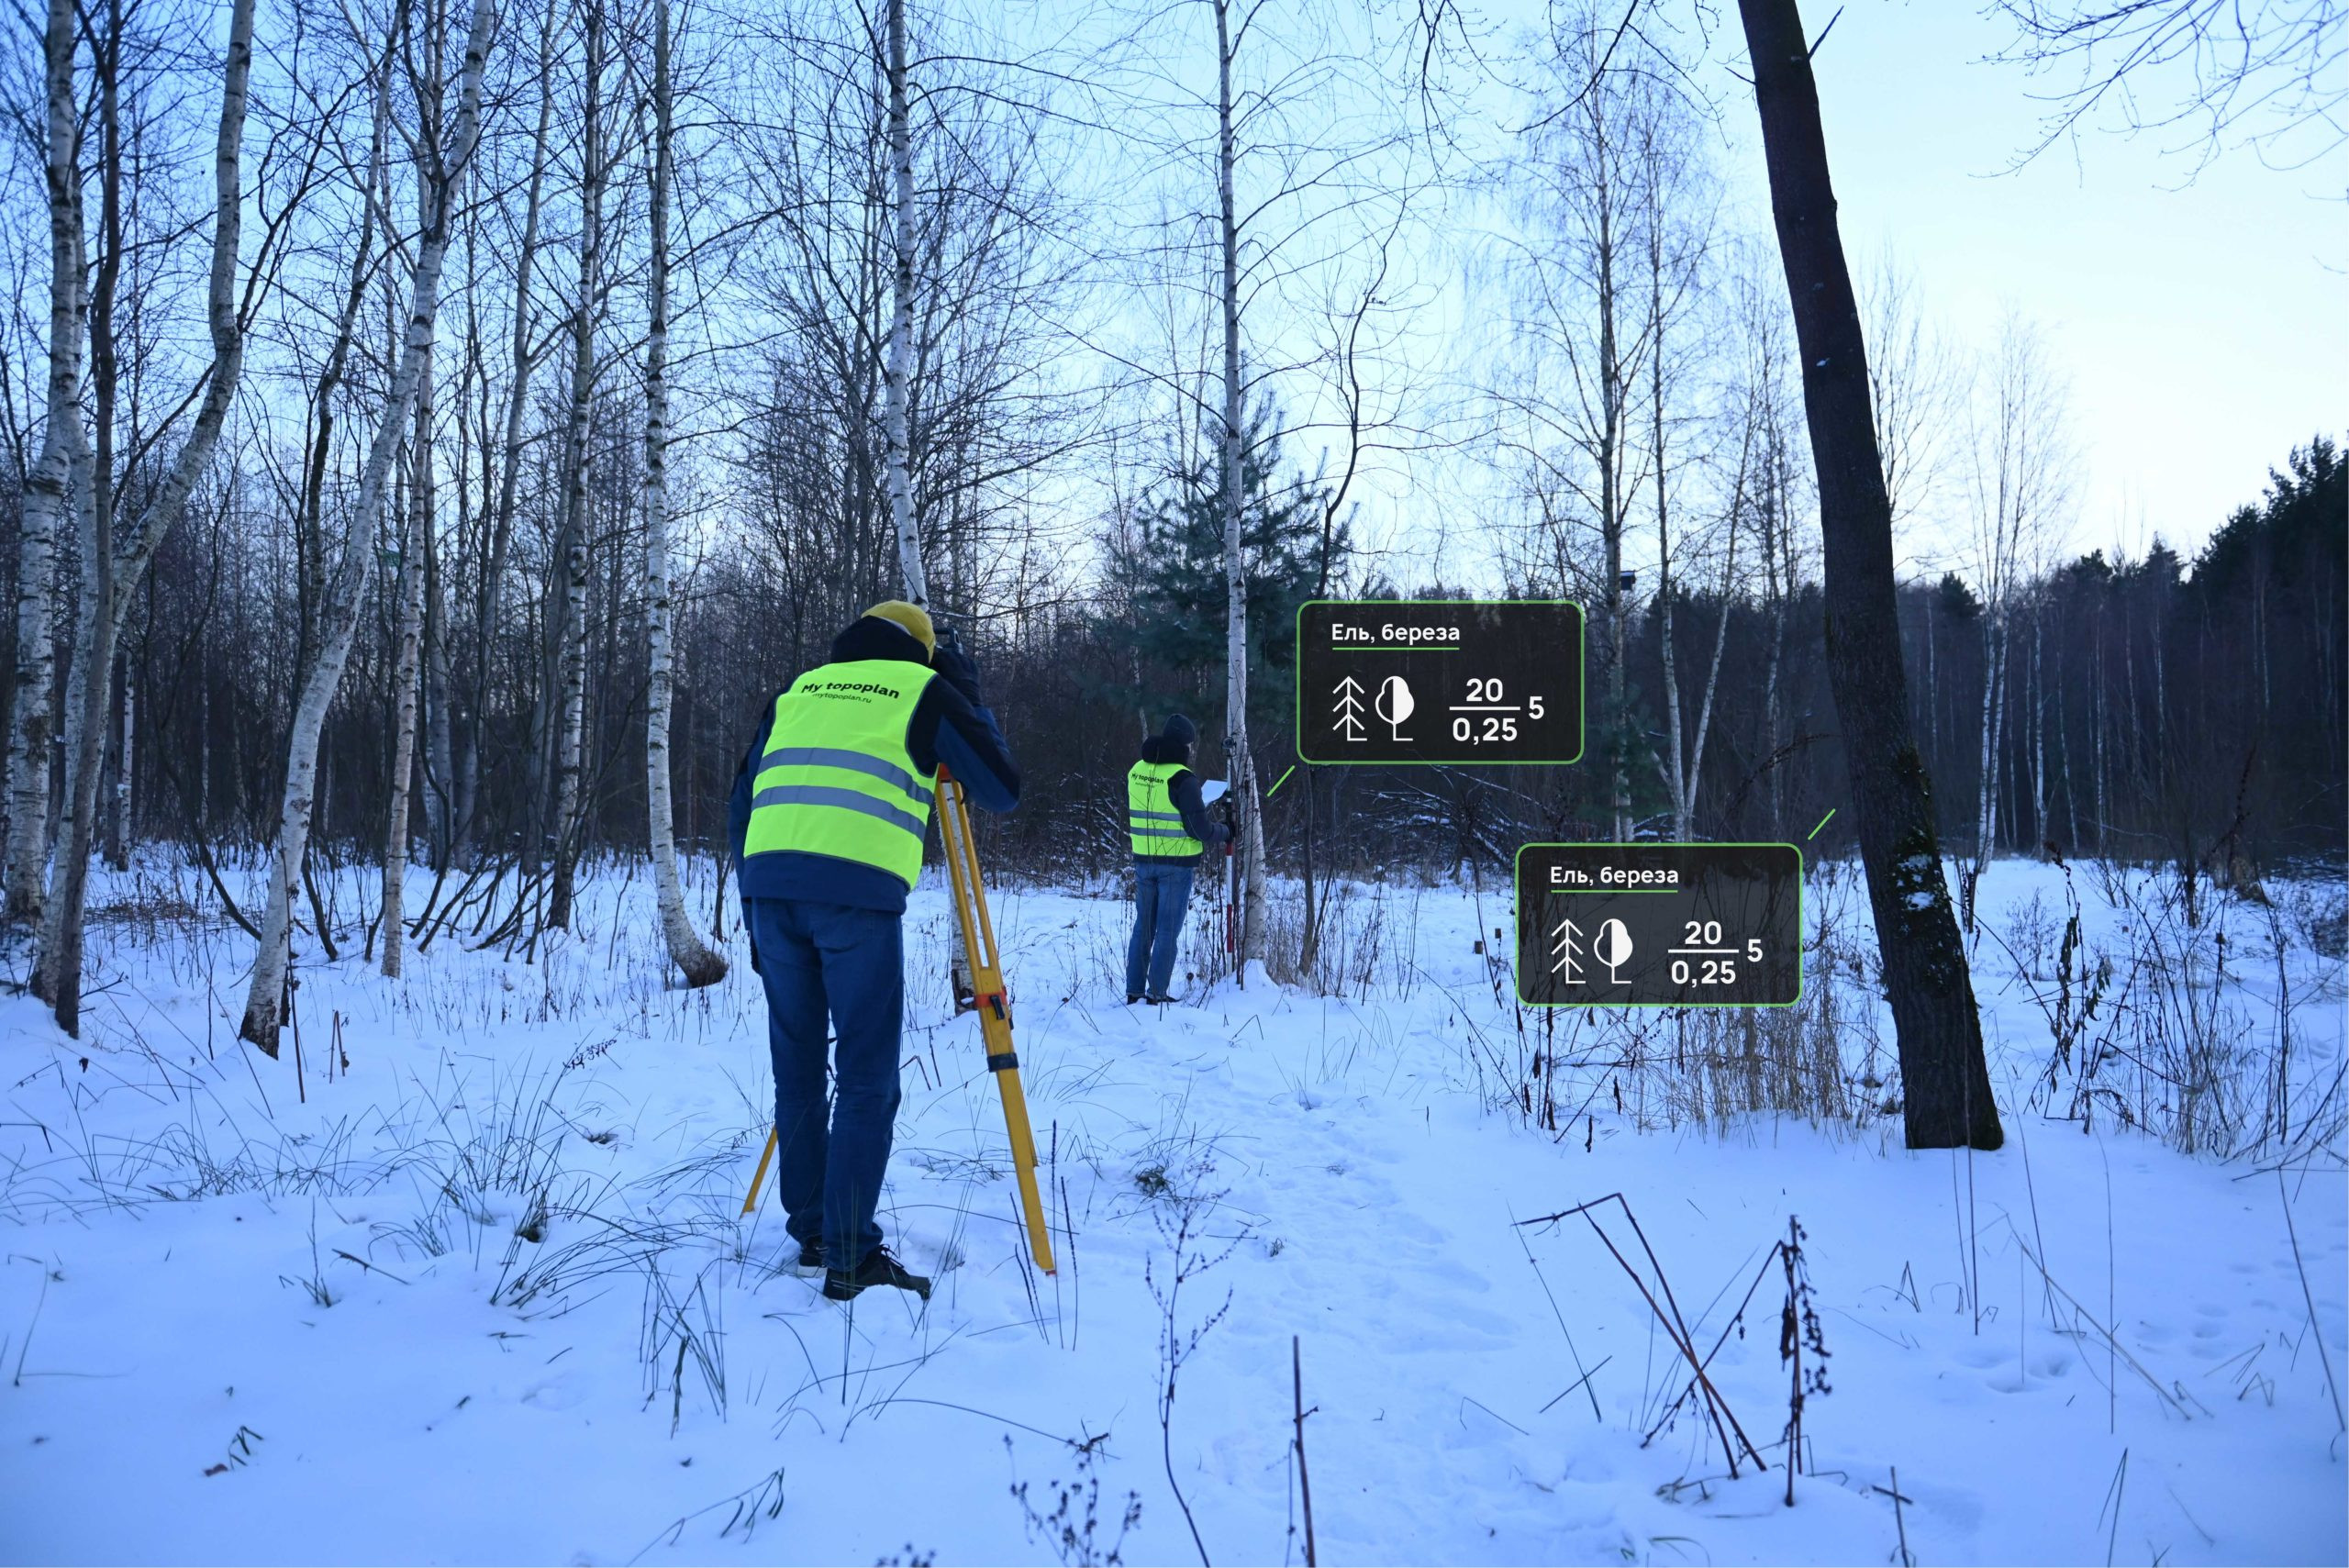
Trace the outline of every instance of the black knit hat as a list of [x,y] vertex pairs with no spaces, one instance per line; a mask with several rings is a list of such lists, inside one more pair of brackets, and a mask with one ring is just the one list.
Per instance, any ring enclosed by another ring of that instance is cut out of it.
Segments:
[[1184,715],[1177,713],[1169,716],[1163,726],[1162,734],[1163,738],[1184,747],[1188,747],[1196,743],[1198,733],[1195,723]]

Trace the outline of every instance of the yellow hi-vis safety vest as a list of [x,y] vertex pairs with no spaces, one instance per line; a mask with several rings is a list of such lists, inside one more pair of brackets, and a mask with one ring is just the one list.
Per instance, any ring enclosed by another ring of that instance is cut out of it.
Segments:
[[1161,858],[1198,856],[1204,851],[1203,842],[1189,836],[1171,798],[1169,781],[1185,768],[1183,764],[1140,762],[1129,773],[1129,828],[1134,855]]
[[918,878],[936,776],[918,771],[907,750],[907,732],[917,703],[936,672],[904,661],[877,660],[834,662],[809,671],[778,695],[765,751],[753,780],[752,807],[744,843],[744,856],[777,851],[814,854],[873,866],[896,875],[910,890]]

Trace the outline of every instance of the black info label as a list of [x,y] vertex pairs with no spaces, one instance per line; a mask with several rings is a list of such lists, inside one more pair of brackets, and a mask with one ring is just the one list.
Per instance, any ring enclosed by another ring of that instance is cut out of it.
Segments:
[[1517,986],[1520,1001],[1534,1006],[1789,1006],[1798,1000],[1802,981],[1801,853],[1791,844],[1527,844],[1517,859]]
[[1308,762],[1480,765],[1574,762],[1583,752],[1584,626],[1580,606],[1565,601],[1309,601],[1298,609],[1297,753]]

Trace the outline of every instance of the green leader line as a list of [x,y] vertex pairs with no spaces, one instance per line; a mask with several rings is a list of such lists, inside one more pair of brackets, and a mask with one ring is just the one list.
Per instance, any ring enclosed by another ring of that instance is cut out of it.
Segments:
[[1831,808],[1807,838],[1807,841],[1810,840],[1815,840],[1820,832],[1835,814],[1835,808]]
[[1278,790],[1296,771],[1296,767],[1293,763],[1266,792],[1267,799]]

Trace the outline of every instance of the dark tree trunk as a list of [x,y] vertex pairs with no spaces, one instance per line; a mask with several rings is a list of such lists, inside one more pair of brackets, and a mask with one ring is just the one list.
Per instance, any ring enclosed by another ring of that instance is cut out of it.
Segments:
[[1987,1073],[1970,973],[1942,873],[1927,774],[1911,730],[1897,616],[1890,508],[1876,437],[1861,321],[1841,240],[1809,48],[1796,0],[1740,0],[1765,143],[1775,219],[1802,360],[1804,394],[1820,496],[1825,581],[1827,660],[1901,1063],[1908,1146],[1998,1148],[2003,1135]]

